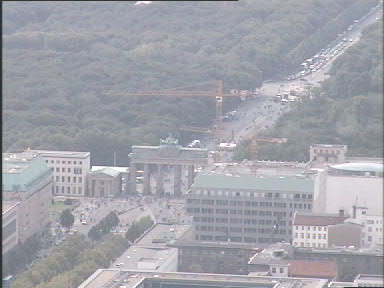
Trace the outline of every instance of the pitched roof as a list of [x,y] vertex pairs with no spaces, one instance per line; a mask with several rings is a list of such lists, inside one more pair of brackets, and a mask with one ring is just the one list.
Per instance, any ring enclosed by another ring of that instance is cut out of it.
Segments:
[[298,277],[315,277],[328,278],[328,279],[332,278],[337,277],[337,263],[332,261],[316,261],[294,260],[288,260],[289,264],[288,272],[289,276]]
[[303,215],[297,214],[294,219],[294,225],[302,225],[319,226],[323,226],[334,225],[339,224],[344,222],[348,217],[344,217],[333,215]]
[[93,175],[98,174],[105,174],[110,176],[115,177],[119,176],[121,173],[121,172],[109,167],[105,167],[107,168],[103,168],[95,171],[88,172]]

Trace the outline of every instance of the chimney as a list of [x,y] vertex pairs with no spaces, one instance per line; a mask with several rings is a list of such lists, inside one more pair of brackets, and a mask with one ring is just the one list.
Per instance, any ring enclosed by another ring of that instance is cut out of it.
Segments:
[[340,217],[344,217],[344,210],[342,209],[339,210],[339,215]]

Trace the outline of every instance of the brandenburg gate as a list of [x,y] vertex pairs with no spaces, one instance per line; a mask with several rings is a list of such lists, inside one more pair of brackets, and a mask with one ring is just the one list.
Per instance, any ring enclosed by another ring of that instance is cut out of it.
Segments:
[[136,173],[138,164],[144,164],[143,190],[143,194],[150,195],[151,193],[150,176],[152,171],[156,171],[156,195],[164,195],[164,170],[166,166],[174,168],[174,196],[181,196],[181,186],[183,171],[186,167],[187,175],[187,186],[190,187],[192,185],[194,177],[194,169],[195,165],[202,166],[208,164],[208,150],[199,148],[186,148],[178,144],[178,140],[170,137],[169,137],[164,140],[160,140],[160,146],[132,146],[132,152],[128,155],[130,159],[130,193],[136,193]]

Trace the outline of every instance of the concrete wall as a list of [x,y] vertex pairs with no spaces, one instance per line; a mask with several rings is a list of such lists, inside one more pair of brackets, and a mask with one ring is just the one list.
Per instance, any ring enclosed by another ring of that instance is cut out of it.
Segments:
[[360,225],[349,223],[343,223],[335,225],[328,226],[328,247],[337,246],[353,246],[359,249],[360,245],[362,236],[362,226]]
[[383,178],[376,177],[350,176],[340,176],[330,175],[325,172],[321,172],[316,176],[315,183],[314,203],[313,212],[318,213],[339,213],[339,210],[350,211],[352,206],[357,204],[367,207],[370,214],[377,215],[383,215]]
[[4,212],[3,211],[2,218],[2,254],[4,254],[13,248],[18,244],[18,221],[17,219],[18,205],[16,202],[14,205]]

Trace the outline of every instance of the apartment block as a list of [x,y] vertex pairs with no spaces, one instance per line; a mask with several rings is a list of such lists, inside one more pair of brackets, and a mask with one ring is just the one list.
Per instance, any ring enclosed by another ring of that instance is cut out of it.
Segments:
[[49,223],[49,210],[52,200],[52,173],[41,156],[36,153],[29,151],[19,153],[3,153],[3,159],[2,178],[3,182],[2,193],[2,200],[19,202],[17,216],[18,235],[19,241],[23,242],[32,235],[43,232]]
[[52,171],[54,185],[52,189],[52,194],[56,196],[85,196],[87,185],[86,181],[88,173],[90,169],[90,152],[55,151],[41,150],[29,150],[32,152],[40,154],[48,166]]
[[2,254],[6,253],[13,248],[18,244],[18,231],[17,211],[19,202],[13,202],[3,201],[2,204]]
[[303,247],[326,248],[340,246],[349,246],[360,247],[362,232],[362,226],[352,223],[343,223],[349,217],[343,214],[344,212],[340,211],[340,214],[314,214],[296,213],[293,222],[293,227],[292,242],[295,247]]
[[223,241],[257,243],[272,243],[291,240],[292,230],[291,230],[294,211],[311,212],[313,199],[314,181],[308,177],[257,177],[249,175],[235,175],[199,174],[186,197],[186,213],[192,216],[195,230],[195,240],[208,241]]

